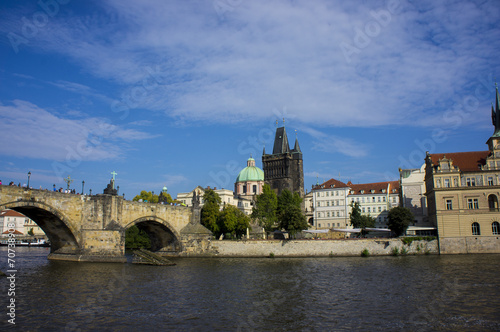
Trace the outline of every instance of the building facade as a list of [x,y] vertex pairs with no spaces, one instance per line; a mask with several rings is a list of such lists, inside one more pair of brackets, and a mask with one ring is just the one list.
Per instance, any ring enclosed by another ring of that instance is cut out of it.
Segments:
[[45,236],[44,231],[32,220],[24,215],[13,210],[4,210],[0,212],[0,233],[2,237],[8,237],[9,229],[8,224],[12,223],[16,226],[13,228],[17,231],[16,234],[20,236],[28,236],[30,232],[35,236]]
[[265,182],[279,195],[285,188],[293,192],[298,192],[301,198],[305,197],[304,187],[303,164],[303,158],[297,138],[296,137],[294,148],[290,149],[285,126],[277,128],[275,138],[272,154],[267,154],[264,147],[262,160]]
[[492,107],[492,121],[495,128],[493,135],[487,140],[488,150],[484,151],[449,153],[433,154],[427,153],[425,160],[426,168],[425,179],[429,218],[437,226],[441,253],[500,253],[500,215],[498,202],[500,195],[500,98],[497,87],[495,108]]
[[[253,199],[248,197],[241,197],[235,196],[234,192],[230,190],[226,189],[221,189],[213,188],[213,191],[218,194],[221,199],[221,210],[225,204],[233,205],[237,207],[243,212],[247,215],[251,214],[253,206]],[[204,203],[203,197],[206,189],[211,189],[210,187],[204,188],[199,186],[189,192],[183,193],[178,193],[176,199],[187,206],[192,206],[192,202],[193,194],[196,193],[196,196],[200,196],[200,206],[203,207]]]
[[350,209],[348,205],[347,197],[350,189],[348,185],[340,181],[333,179],[327,181],[312,188],[311,192],[313,201],[313,226],[317,229],[330,229],[334,228],[341,229],[345,229],[349,227],[350,223],[350,219],[349,215]]
[[361,210],[361,213],[375,218],[376,222],[375,227],[388,229],[387,223],[388,219],[388,212],[391,208],[399,206],[399,196],[400,192],[399,181],[388,181],[383,182],[360,184],[353,184],[350,182],[346,183],[349,187],[349,197],[348,195],[349,206],[354,202],[358,202]]

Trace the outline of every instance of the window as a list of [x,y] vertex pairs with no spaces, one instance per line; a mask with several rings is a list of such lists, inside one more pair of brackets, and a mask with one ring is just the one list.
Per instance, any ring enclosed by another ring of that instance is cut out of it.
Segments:
[[337,190],[335,193],[335,196],[339,196],[339,192]]
[[384,195],[383,200],[383,202],[386,202],[386,197]]
[[478,209],[478,199],[468,199],[468,209]]
[[367,209],[368,214],[369,213],[371,212],[371,208],[369,206]]
[[245,185],[243,185],[243,193],[246,193],[247,191],[247,186]]
[[326,204],[326,206],[330,206],[330,201],[327,201]]
[[365,208],[363,206],[362,210],[363,214],[365,212]]
[[318,227],[321,227],[321,222],[319,225],[318,223]]
[[382,209],[379,205],[378,210],[378,212],[382,212]]
[[318,208],[319,207],[321,206],[321,202],[318,201],[317,204]]
[[480,226],[477,222],[473,222],[472,225],[472,234],[475,235],[480,235]]
[[330,211],[329,213],[328,211],[326,216],[329,217],[330,217]]
[[253,185],[253,193],[256,193],[257,191],[257,185]]
[[466,178],[466,182],[467,186],[475,186],[475,178]]
[[330,223],[326,224],[329,226],[327,227],[330,227]]
[[340,217],[340,213],[341,212],[337,211],[337,217]]
[[451,210],[453,209],[452,205],[452,201],[453,200],[449,199],[447,200],[446,201],[446,208],[447,210]]
[[496,221],[492,223],[492,231],[493,235],[499,235],[500,233],[500,226],[499,222],[496,222]]
[[397,202],[397,198],[395,197],[393,197],[393,202],[396,203]]
[[381,202],[381,198],[382,197],[378,196],[378,200],[376,201]]
[[444,187],[445,187],[449,188],[450,186],[450,179],[444,179]]
[[498,199],[496,195],[492,194],[488,196],[488,203],[490,211],[498,211]]
[[442,180],[438,179],[436,181],[436,187],[439,188],[441,187],[441,181]]
[[490,186],[494,185],[493,182],[493,177],[488,177],[487,182],[488,180],[488,185]]

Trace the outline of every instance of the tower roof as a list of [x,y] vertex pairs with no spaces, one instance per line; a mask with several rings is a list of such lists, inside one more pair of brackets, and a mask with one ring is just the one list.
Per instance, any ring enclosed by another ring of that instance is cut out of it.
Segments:
[[285,127],[279,127],[281,128],[277,128],[276,133],[273,150],[273,154],[281,154],[290,152],[290,150],[286,132]]
[[492,104],[492,122],[495,127],[495,129],[494,133],[491,137],[500,137],[500,97],[498,89],[498,87],[496,84],[496,94],[495,109]]

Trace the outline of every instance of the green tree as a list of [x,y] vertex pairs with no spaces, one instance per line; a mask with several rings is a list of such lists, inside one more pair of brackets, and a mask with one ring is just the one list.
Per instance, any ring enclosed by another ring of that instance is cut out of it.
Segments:
[[225,234],[230,233],[233,238],[241,238],[241,236],[245,234],[247,229],[249,225],[250,218],[246,215],[240,210],[236,207],[232,205],[225,205],[219,216],[218,223],[221,234]]
[[135,224],[126,230],[125,245],[126,249],[135,249],[140,248],[151,249],[151,244],[150,239],[148,235],[145,231],[140,229]]
[[262,227],[267,231],[272,231],[276,224],[277,220],[276,212],[278,203],[277,194],[272,190],[268,184],[264,184],[262,193],[256,197],[256,200],[252,212],[251,216],[253,220],[257,220],[260,226]]
[[162,191],[158,197],[158,202],[160,203],[162,202],[166,204],[174,203],[174,201],[169,193],[163,193]]
[[390,210],[388,214],[388,226],[394,234],[395,236],[399,236],[403,235],[406,231],[411,222],[413,222],[414,218],[413,214],[408,208],[402,207],[395,207]]
[[370,228],[375,226],[375,222],[376,222],[375,218],[372,217],[368,215],[362,215],[361,213],[361,209],[358,202],[351,202],[351,207],[352,209],[350,215],[350,221],[354,228],[360,228],[361,230],[361,235],[363,236],[367,234],[368,232],[364,229],[366,228]]
[[221,199],[217,193],[211,189],[206,189],[203,197],[204,201],[204,205],[201,211],[201,224],[210,230],[216,237],[220,236],[221,232],[218,221],[220,213],[220,209]]
[[141,191],[140,195],[136,195],[133,199],[133,201],[138,201],[141,199],[145,202],[154,203],[158,203],[158,195],[153,195],[152,192],[144,191],[145,190]]
[[277,213],[276,212],[279,222],[279,228],[288,231],[291,237],[295,237],[296,233],[308,228],[306,218],[302,211],[301,206],[302,200],[297,192],[292,194],[288,189],[284,189],[278,198]]

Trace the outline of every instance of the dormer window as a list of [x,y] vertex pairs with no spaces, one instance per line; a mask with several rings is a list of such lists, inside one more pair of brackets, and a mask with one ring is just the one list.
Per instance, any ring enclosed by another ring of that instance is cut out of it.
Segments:
[[364,190],[361,190],[360,193],[363,194],[364,194]]
[[382,189],[382,193],[386,193],[386,189]]
[[373,193],[376,191],[372,189],[371,188],[370,192]]

